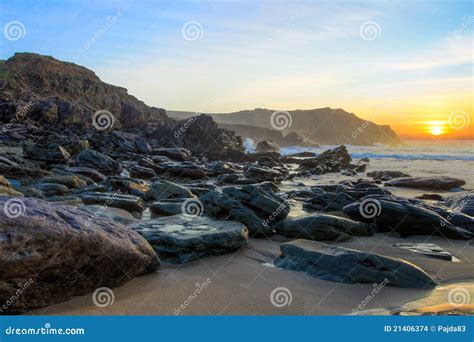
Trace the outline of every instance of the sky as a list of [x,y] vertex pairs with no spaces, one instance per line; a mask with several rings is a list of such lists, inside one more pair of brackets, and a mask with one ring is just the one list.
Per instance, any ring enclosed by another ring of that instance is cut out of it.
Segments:
[[460,0],[442,1],[341,1],[331,0],[309,1],[169,1],[131,0],[101,1],[3,0],[0,4],[0,21],[3,31],[0,42],[0,59],[7,59],[17,52],[35,52],[82,65],[93,70],[104,82],[125,87],[133,95],[151,105],[168,109],[215,113],[257,108],[281,110],[306,109],[325,107],[340,108],[380,124],[388,124],[404,138],[474,138],[473,95],[473,2]]

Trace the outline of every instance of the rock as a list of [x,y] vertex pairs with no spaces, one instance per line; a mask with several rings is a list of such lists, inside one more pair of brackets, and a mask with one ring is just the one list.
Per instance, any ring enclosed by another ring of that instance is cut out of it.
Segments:
[[58,168],[63,171],[67,173],[81,175],[91,179],[92,180],[96,182],[100,182],[104,180],[106,177],[105,175],[94,169],[89,167],[75,167],[63,166],[57,165],[56,168]]
[[70,155],[65,148],[57,144],[50,144],[45,146],[38,144],[34,144],[25,150],[25,157],[29,159],[45,161],[51,163],[55,163],[67,161],[70,157]]
[[68,193],[69,191],[68,187],[64,185],[55,183],[41,183],[36,185],[36,188],[41,191],[44,195],[50,196],[59,195],[64,195]]
[[143,236],[153,247],[160,257],[164,260],[176,263],[183,263],[209,255],[221,254],[230,252],[238,249],[247,244],[248,236],[248,231],[244,225],[238,222],[226,221],[216,221],[206,217],[187,217],[183,215],[176,215],[138,223],[130,226]]
[[271,236],[274,232],[271,224],[273,223],[258,216],[254,211],[243,204],[239,201],[233,199],[226,195],[222,194],[217,191],[211,191],[199,198],[205,208],[204,213],[221,220],[231,220],[240,222],[246,226],[249,231],[250,236],[259,237]]
[[365,222],[372,222],[376,225],[377,231],[384,232],[390,232],[395,231],[402,237],[413,235],[439,235],[447,238],[468,240],[472,238],[474,234],[465,229],[453,225],[447,220],[434,211],[424,207],[418,203],[394,197],[386,196],[375,196],[373,197],[367,197],[360,201],[351,204],[343,208],[343,212],[355,220]]
[[101,186],[105,186],[106,190],[113,192],[115,191],[132,195],[137,196],[145,200],[146,199],[151,188],[149,184],[144,181],[132,178],[120,176],[111,176],[101,182]]
[[322,175],[323,174],[333,172],[339,172],[343,169],[345,169],[349,166],[352,159],[351,158],[345,146],[343,145],[336,148],[327,150],[322,153],[317,157],[313,158],[308,158],[301,161],[299,166],[298,171],[302,171],[309,172],[312,174]]
[[153,202],[150,206],[150,211],[154,214],[160,216],[170,216],[179,214],[183,213],[183,204],[185,200],[186,199],[169,199],[167,200],[163,200],[155,202]]
[[123,169],[120,163],[101,153],[91,149],[86,149],[79,153],[76,157],[77,166],[88,167],[95,169],[104,174],[109,175],[119,174]]
[[416,178],[412,177],[408,178],[401,178],[389,181],[385,183],[386,186],[401,187],[421,189],[425,189],[433,191],[438,190],[450,190],[454,188],[459,188],[467,183],[463,180],[455,178],[442,176],[443,177],[420,177]]
[[233,173],[235,174],[224,174],[217,177],[217,182],[220,184],[233,184],[238,185],[253,184],[258,183],[258,181],[254,179],[250,179],[241,174]]
[[419,199],[430,200],[439,201],[443,201],[444,199],[444,197],[438,194],[423,194],[420,196],[416,196],[415,198]]
[[288,218],[275,225],[276,233],[291,238],[299,238],[313,240],[333,240],[342,241],[350,239],[353,236],[369,236],[373,235],[373,229],[369,224],[353,221],[349,219],[325,214],[315,214],[311,215],[301,216],[294,218]]
[[342,211],[342,208],[347,205],[354,202],[355,200],[353,197],[344,192],[326,192],[322,190],[320,194],[316,194],[314,191],[314,196],[312,197],[303,204],[303,209],[311,211]]
[[9,181],[4,177],[0,175],[0,196],[8,196],[19,197],[23,197],[23,193],[20,192],[12,188],[12,187]]
[[150,200],[159,200],[177,198],[191,198],[195,197],[190,190],[185,187],[175,183],[169,181],[163,180],[152,182],[150,190],[147,195]]
[[279,152],[279,148],[277,144],[270,140],[263,140],[257,143],[256,150],[257,153],[262,152]]
[[254,179],[260,182],[268,181],[273,182],[280,182],[283,178],[281,173],[273,169],[266,167],[255,166],[251,166],[247,168],[245,172],[245,176],[249,179]]
[[168,163],[163,163],[159,165],[164,169],[166,173],[175,177],[180,178],[201,179],[206,178],[206,171],[204,167],[195,164],[191,162],[187,162],[177,163],[172,162]]
[[300,271],[312,276],[325,280],[348,283],[385,283],[389,286],[416,288],[433,288],[438,284],[420,268],[403,260],[342,247],[328,245],[320,242],[300,239],[280,245],[281,255],[274,261],[275,266],[286,269]]
[[392,246],[405,249],[428,256],[448,261],[452,261],[453,256],[447,251],[435,244],[427,243],[397,243]]
[[77,208],[86,212],[90,215],[88,220],[95,220],[96,217],[100,217],[107,218],[112,220],[123,224],[128,225],[137,221],[130,212],[119,208],[112,207],[101,205],[82,205]]
[[133,165],[130,169],[130,175],[133,177],[141,179],[150,179],[157,176],[154,170],[150,168],[143,167],[138,165]]
[[87,186],[87,183],[81,179],[77,176],[71,175],[50,175],[52,176],[48,176],[44,177],[37,182],[42,183],[48,183],[59,184],[63,185],[68,189],[78,189],[83,188]]
[[[91,293],[99,287],[113,287],[121,285],[132,277],[155,271],[159,265],[159,260],[155,252],[141,236],[127,227],[109,220],[98,217],[89,221],[89,215],[83,211],[68,207],[58,206],[38,199],[22,198],[17,204],[21,210],[15,212],[23,214],[13,218],[7,217],[5,208],[8,204],[12,211],[12,204],[8,203],[9,197],[0,197],[1,208],[0,213],[0,261],[1,265],[0,288],[0,303],[12,303],[2,310],[7,313],[17,313],[65,301],[73,297]],[[19,297],[17,291],[26,285],[27,289]]]
[[367,176],[375,179],[379,179],[385,181],[392,180],[390,179],[409,177],[411,176],[401,171],[373,171],[367,173]]
[[474,191],[470,191],[465,193],[453,195],[449,197],[445,200],[445,204],[456,212],[459,212],[470,216],[474,216]]
[[145,209],[143,200],[137,196],[120,194],[118,193],[105,193],[91,192],[87,192],[79,195],[84,204],[89,205],[101,205],[119,208],[126,210],[139,217],[144,210]]
[[191,152],[187,149],[183,148],[157,148],[159,149],[154,149],[152,153],[153,153],[154,156],[164,156],[177,161],[184,161],[188,160],[191,156]]

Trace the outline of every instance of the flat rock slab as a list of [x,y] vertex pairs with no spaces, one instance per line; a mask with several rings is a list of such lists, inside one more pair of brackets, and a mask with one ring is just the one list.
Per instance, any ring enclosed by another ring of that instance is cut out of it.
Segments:
[[163,260],[174,263],[183,263],[209,255],[221,254],[230,252],[238,249],[246,244],[248,240],[248,230],[244,225],[238,222],[230,221],[218,221],[205,217],[191,217],[183,215],[176,215],[143,222],[130,226],[143,236],[148,241]]
[[442,248],[435,244],[427,243],[397,243],[392,246],[409,250],[418,253],[428,256],[448,261],[452,261],[453,257],[450,253]]
[[139,197],[131,195],[127,195],[116,193],[87,192],[79,195],[84,204],[89,205],[101,205],[119,208],[126,210],[132,213],[141,214],[145,209],[144,205],[144,201]]
[[441,176],[443,177],[411,177],[395,179],[385,183],[386,186],[401,187],[421,189],[432,190],[430,191],[441,190],[449,190],[461,187],[467,183],[463,180],[455,178]]
[[[101,217],[93,217],[84,211],[69,207],[58,206],[42,200],[29,198],[13,199],[17,202],[12,202],[10,197],[0,197],[0,298],[0,303],[9,303],[4,307],[0,307],[0,313],[17,313],[65,301],[72,297],[89,293],[100,287],[114,287],[122,284],[137,275],[148,273],[157,269],[160,261],[153,249],[141,236],[131,229],[123,225]],[[19,297],[18,289],[23,290]]]
[[328,245],[320,242],[300,239],[280,245],[281,255],[273,263],[278,267],[291,270],[300,271],[324,280],[348,283],[384,283],[388,286],[415,288],[433,288],[438,284],[419,267],[403,260],[342,247]]
[[315,214],[292,218],[288,218],[278,223],[275,227],[277,233],[288,237],[315,240],[333,240],[342,241],[350,239],[353,236],[371,236],[373,233],[371,226],[366,223],[354,221],[349,219],[326,214]]

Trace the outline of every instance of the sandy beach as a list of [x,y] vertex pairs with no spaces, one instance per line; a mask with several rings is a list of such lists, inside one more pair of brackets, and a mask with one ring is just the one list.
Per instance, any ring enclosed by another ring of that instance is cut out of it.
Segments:
[[[282,237],[276,236],[270,239],[252,239],[247,246],[233,254],[209,257],[181,265],[164,264],[157,273],[135,278],[123,286],[114,289],[115,300],[113,304],[102,309],[93,304],[91,295],[77,297],[66,302],[30,312],[35,315],[175,315],[175,310],[187,301],[198,286],[208,279],[212,280],[207,287],[185,306],[179,314],[184,315],[323,315],[350,314],[372,292],[373,284],[348,284],[325,281],[296,272],[274,268],[269,265],[279,253],[279,244],[290,240]],[[437,237],[412,237],[408,239],[402,239],[383,234],[377,234],[371,238],[357,237],[351,241],[337,244],[346,247],[370,251],[384,255],[405,259],[421,267],[441,284],[436,290],[427,290],[385,287],[363,307],[363,314],[387,314],[408,302],[427,297],[430,304],[447,303],[447,292],[438,289],[446,285],[456,286],[459,282],[470,291],[471,298],[474,298],[474,285],[472,273],[474,258],[474,247],[467,241],[448,240]],[[432,258],[391,246],[400,242],[423,242],[436,244],[452,253],[459,261],[451,262]],[[291,292],[291,303],[283,307],[275,307],[270,300],[271,292],[277,287],[285,287]]]

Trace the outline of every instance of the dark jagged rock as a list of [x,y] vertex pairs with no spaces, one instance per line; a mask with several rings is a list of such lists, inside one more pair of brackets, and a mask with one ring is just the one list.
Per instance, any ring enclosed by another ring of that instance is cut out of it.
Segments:
[[399,178],[410,177],[410,175],[400,171],[373,171],[367,173],[367,176],[372,178],[377,179],[384,181],[388,181],[392,179]]
[[452,209],[457,212],[459,212],[470,216],[474,216],[474,191],[453,195],[449,197],[445,200],[445,204]]
[[275,225],[276,233],[287,237],[314,240],[333,240],[342,241],[350,239],[353,236],[369,236],[373,235],[373,228],[368,224],[350,220],[350,219],[324,214],[314,214],[292,218],[288,218]]
[[444,199],[444,197],[438,194],[422,194],[421,196],[417,196],[414,198],[426,200],[443,201]]
[[269,181],[274,182],[278,182],[282,181],[284,177],[283,176],[280,172],[274,169],[272,169],[268,167],[264,167],[251,165],[246,170],[244,174],[249,179],[253,179],[258,181],[259,182]]
[[184,161],[189,160],[192,154],[190,153],[192,152],[187,149],[183,148],[159,148],[153,150],[153,155],[158,156],[164,156],[177,161]]
[[256,151],[257,153],[264,152],[279,152],[279,148],[277,144],[270,140],[271,141],[265,140],[259,141],[256,147]]
[[78,189],[83,188],[87,186],[87,183],[77,176],[73,175],[50,175],[52,176],[47,176],[42,178],[37,182],[40,183],[52,183],[59,184],[63,185],[67,187],[67,189]]
[[112,159],[106,155],[91,149],[84,150],[76,156],[76,162],[79,166],[92,168],[104,174],[109,175],[119,174],[123,170],[122,165],[118,162]]
[[149,184],[144,181],[137,179],[127,177],[119,176],[110,176],[99,185],[105,187],[106,191],[115,192],[113,191],[132,195],[137,196],[143,199],[146,199],[151,188]]
[[36,188],[42,192],[45,196],[63,195],[67,194],[69,192],[69,188],[64,185],[55,183],[41,183],[36,185]]
[[433,288],[438,284],[419,267],[400,259],[396,259],[380,255],[337,246],[333,246],[314,241],[300,239],[280,245],[281,255],[274,262],[277,267],[292,270],[300,271],[315,277],[325,280],[348,283],[384,283],[389,286],[413,288]]
[[57,144],[50,144],[45,146],[37,144],[31,146],[25,150],[25,157],[29,159],[35,160],[39,160],[51,163],[66,162],[70,157],[70,155],[65,148]]
[[92,168],[88,167],[71,167],[64,165],[56,165],[55,169],[52,170],[57,172],[58,174],[58,168],[62,173],[71,174],[75,174],[84,176],[96,182],[100,182],[104,180],[106,176],[100,172]]
[[344,192],[326,192],[322,190],[319,194],[315,191],[312,192],[313,196],[303,204],[303,209],[311,211],[342,211],[342,208],[347,205],[354,202],[356,200],[351,196]]
[[401,187],[411,188],[433,190],[431,191],[440,190],[449,190],[461,187],[467,183],[463,180],[450,177],[442,176],[440,177],[429,177],[407,178],[399,178],[385,183],[386,186]]
[[12,188],[12,187],[9,181],[4,177],[0,175],[0,196],[7,196],[22,197],[23,195],[22,193]]
[[138,223],[130,226],[143,236],[157,252],[161,259],[176,263],[183,263],[209,255],[221,254],[230,252],[238,249],[247,244],[248,236],[248,232],[245,226],[241,223],[229,221],[216,221],[206,217],[187,217],[183,215],[176,215]]
[[312,174],[322,175],[322,174],[334,172],[339,172],[344,169],[348,168],[352,159],[351,158],[345,146],[343,145],[336,148],[327,150],[322,153],[318,156],[314,158],[308,158],[303,160],[299,165],[298,171],[308,172]]
[[153,202],[150,206],[150,211],[154,214],[160,216],[170,216],[179,214],[183,213],[183,204],[185,200],[186,199],[169,199],[167,200],[163,200],[155,202]]
[[353,219],[358,221],[374,223],[378,231],[385,232],[395,231],[402,237],[413,235],[436,235],[443,236],[447,238],[468,240],[472,238],[474,234],[465,229],[455,226],[447,220],[434,211],[422,206],[418,203],[394,197],[386,196],[375,196],[371,197],[367,197],[362,200],[349,205],[343,208],[343,211]]
[[84,204],[102,205],[119,208],[126,210],[130,212],[136,216],[140,216],[145,209],[143,200],[139,197],[131,195],[126,195],[115,193],[107,193],[89,192],[80,194],[80,197]]
[[151,200],[158,200],[178,198],[191,198],[195,197],[190,190],[185,187],[175,183],[165,180],[159,180],[152,183],[150,190],[148,193],[148,198]]
[[207,175],[204,167],[200,165],[195,164],[191,162],[184,162],[178,163],[171,162],[167,163],[161,163],[160,165],[164,170],[165,173],[173,177],[179,178],[200,179],[206,178]]
[[[132,277],[155,271],[159,265],[159,260],[156,254],[146,241],[138,234],[124,225],[99,217],[93,218],[86,212],[68,207],[59,206],[40,200],[28,198],[21,198],[24,205],[24,214],[14,218],[8,217],[3,209],[9,197],[0,197],[1,206],[0,215],[0,261],[1,265],[0,290],[0,303],[12,303],[2,310],[6,313],[17,313],[66,301],[72,297],[90,293],[100,287],[113,287],[121,285]],[[16,298],[18,288],[26,285],[28,289]]]
[[130,169],[130,175],[135,178],[144,179],[150,179],[156,177],[156,174],[154,170],[150,168],[144,167],[137,165],[133,165]]

